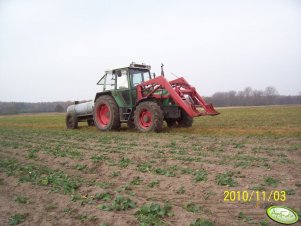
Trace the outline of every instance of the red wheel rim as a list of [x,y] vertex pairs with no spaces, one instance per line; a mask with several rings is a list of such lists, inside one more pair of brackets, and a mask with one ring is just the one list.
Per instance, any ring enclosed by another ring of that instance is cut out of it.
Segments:
[[146,109],[144,109],[140,112],[139,119],[139,123],[142,128],[147,128],[151,126],[152,124],[152,116],[151,112]]
[[103,104],[99,106],[98,107],[96,111],[97,113],[97,119],[98,123],[101,127],[105,127],[110,121],[110,111],[109,107],[105,104]]

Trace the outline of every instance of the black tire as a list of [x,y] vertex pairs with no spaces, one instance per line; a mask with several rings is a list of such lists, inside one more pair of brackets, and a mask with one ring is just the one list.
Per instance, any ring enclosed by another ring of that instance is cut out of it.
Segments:
[[162,130],[163,126],[163,117],[164,119],[163,113],[160,107],[157,103],[148,101],[147,101],[140,103],[136,108],[134,115],[134,122],[136,129],[137,129],[142,132],[148,132],[153,131],[158,132]]
[[88,126],[94,126],[94,120],[93,119],[89,119],[87,122]]
[[93,113],[94,123],[98,129],[102,131],[115,130],[119,129],[120,127],[119,109],[115,101],[112,96],[106,95],[97,98],[95,102],[94,110]]
[[184,111],[181,112],[181,117],[178,121],[178,125],[179,127],[183,127],[188,128],[186,127],[191,127],[193,123],[193,118],[192,118]]
[[175,119],[166,119],[167,126],[170,128],[178,127],[177,126],[177,120]]
[[78,120],[76,114],[72,113],[68,112],[70,113],[67,113],[65,121],[66,121],[66,125],[67,129],[74,129],[78,128]]
[[136,127],[135,126],[134,119],[132,118],[128,120],[127,125],[128,127],[132,129]]

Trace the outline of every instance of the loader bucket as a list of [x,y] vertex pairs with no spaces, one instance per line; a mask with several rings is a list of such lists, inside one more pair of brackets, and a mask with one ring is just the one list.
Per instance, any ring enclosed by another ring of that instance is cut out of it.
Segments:
[[220,114],[220,113],[215,110],[212,104],[208,104],[204,106],[205,112],[206,112],[205,115],[209,115],[214,116]]

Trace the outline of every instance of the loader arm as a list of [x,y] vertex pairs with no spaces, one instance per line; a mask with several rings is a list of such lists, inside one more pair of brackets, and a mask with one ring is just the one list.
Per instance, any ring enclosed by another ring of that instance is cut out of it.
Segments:
[[[138,85],[137,86],[137,102],[147,99],[151,97],[158,98],[171,98],[178,105],[191,117],[196,117],[206,115],[210,115],[212,116],[220,114],[214,108],[212,104],[207,104],[203,98],[198,94],[194,87],[190,86],[190,84],[182,77],[171,81],[167,81],[163,76],[159,76],[155,78],[147,81]],[[160,96],[153,94],[160,89],[165,89],[169,95],[165,96]],[[202,107],[205,111],[199,111],[196,107]],[[145,90],[151,90],[145,95]]]

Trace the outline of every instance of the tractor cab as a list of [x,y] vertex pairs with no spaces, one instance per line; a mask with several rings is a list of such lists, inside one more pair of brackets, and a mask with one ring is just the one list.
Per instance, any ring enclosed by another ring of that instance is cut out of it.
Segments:
[[97,82],[97,85],[100,85],[100,92],[115,90],[129,89],[133,89],[138,85],[143,82],[147,81],[151,79],[150,69],[151,67],[147,65],[141,64],[137,64],[133,63],[128,67],[120,68],[106,71],[104,76]]
[[127,122],[132,112],[133,107],[135,106],[137,97],[137,93],[136,86],[151,79],[152,79],[150,71],[151,67],[147,65],[131,63],[129,67],[124,67],[106,71],[105,74],[97,83],[100,87],[99,91],[96,95],[95,102],[99,96],[110,94],[113,97],[117,104],[119,109],[121,122]]

